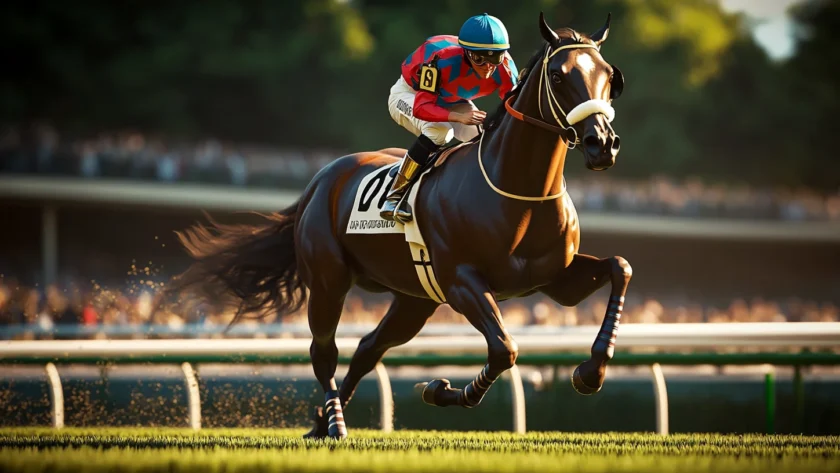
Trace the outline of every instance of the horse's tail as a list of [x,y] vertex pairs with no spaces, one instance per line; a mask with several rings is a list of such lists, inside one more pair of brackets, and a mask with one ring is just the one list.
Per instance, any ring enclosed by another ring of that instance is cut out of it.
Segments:
[[195,261],[190,268],[176,278],[168,289],[170,293],[181,291],[190,286],[199,289],[200,294],[207,299],[226,305],[233,305],[238,308],[230,326],[247,313],[254,313],[261,318],[273,312],[279,316],[299,310],[305,301],[306,288],[298,273],[294,238],[296,217],[299,201],[282,211],[266,215],[259,214],[265,221],[256,225],[225,225],[217,223],[208,216],[210,227],[198,224],[183,232],[176,232],[179,240]]

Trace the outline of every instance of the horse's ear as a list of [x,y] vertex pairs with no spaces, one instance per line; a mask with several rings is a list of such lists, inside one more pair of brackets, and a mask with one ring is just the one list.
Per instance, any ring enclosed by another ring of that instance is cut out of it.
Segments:
[[554,46],[559,42],[559,38],[556,32],[548,26],[543,12],[540,12],[539,20],[540,26],[540,31],[542,36],[550,45]]
[[610,99],[613,100],[617,99],[623,92],[625,80],[622,72],[617,66],[611,65],[613,70],[613,75],[610,84],[611,88],[610,95]]
[[607,19],[604,25],[596,32],[589,37],[600,47],[603,42],[607,39],[609,32],[611,20],[611,13],[608,13]]

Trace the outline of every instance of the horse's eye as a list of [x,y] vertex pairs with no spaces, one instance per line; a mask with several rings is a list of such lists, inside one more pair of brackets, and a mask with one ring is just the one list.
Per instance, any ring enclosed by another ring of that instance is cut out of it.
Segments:
[[554,71],[551,75],[551,78],[554,83],[559,84],[561,81],[561,76],[559,73],[555,72]]

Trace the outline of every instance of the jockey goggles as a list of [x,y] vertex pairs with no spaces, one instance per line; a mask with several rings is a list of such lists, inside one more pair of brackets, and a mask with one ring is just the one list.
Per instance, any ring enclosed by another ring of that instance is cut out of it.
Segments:
[[480,66],[486,63],[496,66],[500,65],[502,63],[504,56],[504,51],[485,51],[465,50],[468,57],[475,65]]

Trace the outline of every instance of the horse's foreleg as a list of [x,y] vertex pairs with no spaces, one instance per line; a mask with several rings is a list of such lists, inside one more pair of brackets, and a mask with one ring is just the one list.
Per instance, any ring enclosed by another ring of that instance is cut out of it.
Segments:
[[593,394],[599,391],[603,384],[608,361],[612,359],[626,291],[632,275],[632,268],[625,259],[619,256],[601,259],[586,255],[577,254],[567,268],[563,270],[558,279],[539,290],[563,306],[575,306],[608,282],[611,282],[612,289],[604,318],[599,332],[591,349],[591,358],[578,366],[574,372],[572,380],[574,388],[581,394]]
[[401,294],[397,294],[388,311],[375,330],[363,337],[352,359],[347,373],[340,387],[340,397],[343,408],[349,402],[360,380],[375,367],[388,349],[406,343],[416,336],[436,309],[439,304],[431,300],[417,298]]
[[518,354],[518,346],[509,333],[505,329],[495,297],[487,284],[472,267],[460,266],[456,271],[455,283],[449,289],[447,297],[451,306],[466,317],[470,323],[484,335],[488,345],[488,362],[476,378],[463,389],[452,389],[448,380],[444,379],[434,380],[426,385],[422,393],[423,400],[429,404],[442,407],[456,405],[468,408],[478,405],[485,394],[500,375],[514,365]]

